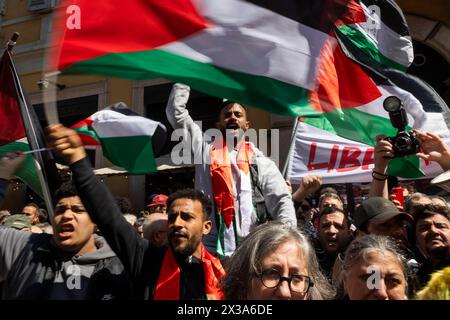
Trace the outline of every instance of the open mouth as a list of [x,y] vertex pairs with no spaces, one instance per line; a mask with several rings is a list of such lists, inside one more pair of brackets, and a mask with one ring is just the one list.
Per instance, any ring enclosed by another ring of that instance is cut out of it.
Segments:
[[170,235],[170,238],[175,240],[182,239],[186,239],[188,238],[186,234],[179,232],[175,232]]
[[235,122],[227,124],[226,129],[235,130],[241,129],[240,128],[239,126],[238,123],[233,123]]
[[430,239],[431,244],[441,244],[443,241],[439,238],[432,238],[434,239]]
[[75,230],[73,225],[69,224],[63,224],[65,225],[61,225],[58,229],[58,235],[63,238],[70,237],[74,231]]
[[327,246],[330,247],[337,247],[337,240],[328,240],[327,242]]

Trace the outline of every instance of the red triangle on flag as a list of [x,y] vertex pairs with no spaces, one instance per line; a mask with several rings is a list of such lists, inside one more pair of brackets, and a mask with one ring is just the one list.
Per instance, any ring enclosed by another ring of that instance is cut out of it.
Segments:
[[[199,14],[191,1],[181,0],[162,1],[158,0],[130,0],[125,2],[120,0],[67,0],[62,7],[61,17],[55,24],[55,36],[54,43],[57,47],[56,51],[60,58],[52,60],[59,64],[50,68],[62,70],[77,62],[96,58],[105,54],[131,52],[149,50],[182,39],[207,27],[212,24]],[[78,18],[78,25],[69,21]]]
[[320,64],[317,75],[316,88],[310,95],[310,100],[314,108],[322,112],[328,112],[336,109],[355,108],[366,104],[378,98],[382,95],[374,81],[369,77],[359,65],[347,57],[340,47],[331,40],[323,47]]
[[8,52],[6,50],[1,59],[0,74],[0,145],[4,145],[20,139],[26,136],[23,124],[19,105],[17,101],[18,97],[10,64],[11,64],[11,58]]

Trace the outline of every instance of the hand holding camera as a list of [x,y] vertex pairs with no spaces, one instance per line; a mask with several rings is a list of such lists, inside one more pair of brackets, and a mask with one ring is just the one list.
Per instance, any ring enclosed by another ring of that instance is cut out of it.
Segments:
[[392,143],[388,141],[386,136],[378,134],[376,138],[377,142],[374,149],[374,170],[383,174],[387,173],[386,172],[389,161],[394,158],[393,149]]
[[392,124],[398,131],[397,135],[393,137],[387,137],[383,138],[384,141],[389,142],[392,146],[393,157],[400,157],[408,155],[415,154],[419,157],[425,160],[438,162],[443,170],[450,170],[450,150],[446,143],[440,138],[438,136],[428,132],[421,132],[417,130],[405,131],[406,127],[408,124],[406,113],[399,98],[391,96],[384,100],[383,105],[384,109],[388,112]]
[[420,150],[420,145],[415,132],[413,131],[406,131],[406,126],[408,125],[408,121],[405,109],[403,108],[402,103],[400,99],[394,96],[390,96],[384,100],[383,105],[384,109],[388,112],[392,124],[398,131],[396,136],[392,137],[387,137],[383,139],[388,142],[392,145],[393,157],[401,157],[418,153]]

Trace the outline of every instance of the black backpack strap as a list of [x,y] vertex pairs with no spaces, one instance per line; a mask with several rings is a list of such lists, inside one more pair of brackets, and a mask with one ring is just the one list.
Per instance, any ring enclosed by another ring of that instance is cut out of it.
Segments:
[[264,196],[260,185],[258,179],[258,169],[256,163],[252,163],[250,167],[250,173],[252,184],[252,200],[257,216],[257,224],[261,224],[271,219],[270,215],[269,215],[266,207],[265,202]]

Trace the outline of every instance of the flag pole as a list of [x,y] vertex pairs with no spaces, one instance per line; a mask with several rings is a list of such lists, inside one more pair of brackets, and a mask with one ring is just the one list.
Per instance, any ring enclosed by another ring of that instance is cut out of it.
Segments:
[[[7,54],[10,55],[10,67],[13,75],[17,93],[18,95],[18,100],[25,129],[31,149],[40,149],[34,125],[29,112],[29,107],[15,67],[11,57],[11,53],[20,35],[18,32],[14,32],[7,44]],[[44,199],[47,209],[48,214],[51,219],[54,217],[54,211],[52,199],[52,196],[44,176],[43,169],[41,166],[44,162],[41,151],[32,154],[34,158],[38,176],[42,189]],[[28,126],[30,130],[26,130]]]
[[15,46],[20,35],[18,32],[14,32],[10,39],[7,43],[6,45],[6,49],[10,52],[11,52],[14,46]]
[[286,161],[285,162],[282,172],[283,177],[286,179],[286,177],[288,166],[290,162],[290,158],[294,148],[295,137],[297,130],[299,122],[299,117],[295,117],[295,122],[293,126],[293,130],[291,135],[291,139],[289,148]]

